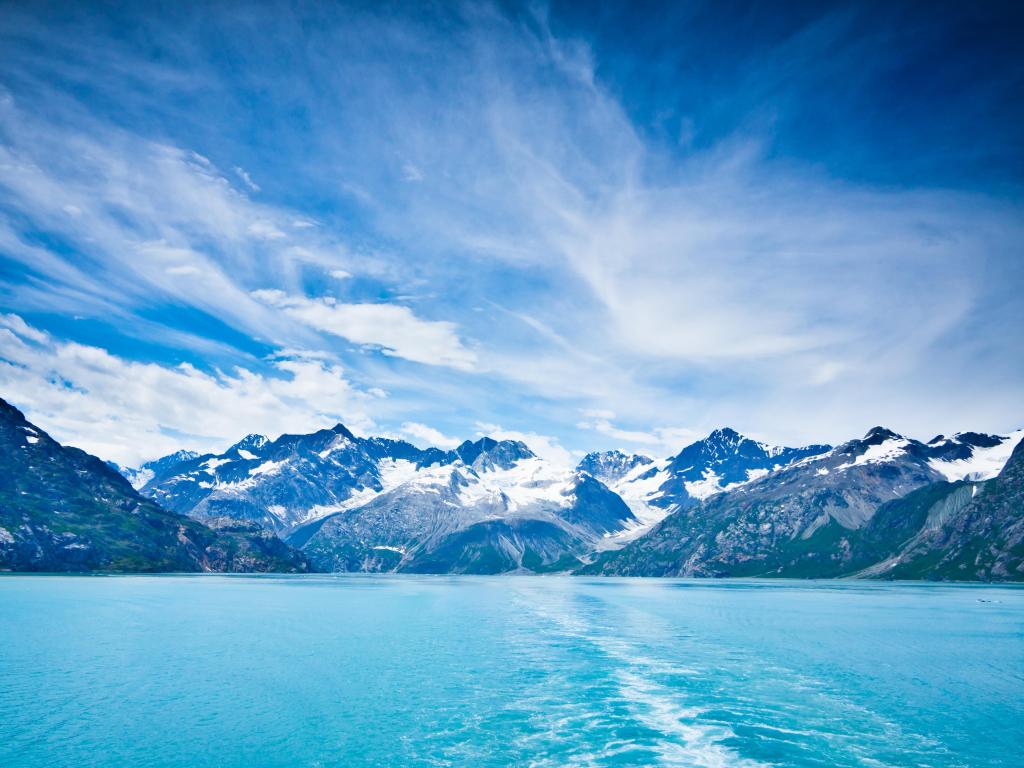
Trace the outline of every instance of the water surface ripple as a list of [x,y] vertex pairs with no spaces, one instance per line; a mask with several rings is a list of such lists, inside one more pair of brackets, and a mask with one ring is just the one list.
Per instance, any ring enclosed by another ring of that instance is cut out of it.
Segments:
[[0,767],[110,766],[139,768],[289,766],[677,766],[751,768],[762,766],[1019,766],[1024,747],[1024,590],[1016,587],[812,582],[703,581],[505,577],[320,576],[278,577],[205,576],[121,577],[8,576],[0,579]]

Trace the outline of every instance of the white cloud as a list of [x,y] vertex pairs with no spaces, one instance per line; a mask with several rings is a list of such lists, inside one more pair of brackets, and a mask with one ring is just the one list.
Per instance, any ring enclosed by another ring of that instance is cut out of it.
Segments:
[[[577,423],[576,428],[595,431],[620,443],[639,445],[659,456],[672,455],[702,436],[698,431],[681,427],[656,427],[648,431],[622,429],[614,425],[610,419],[615,417],[613,412],[606,410],[585,410],[584,414],[588,419]],[[630,450],[627,445],[626,450]]]
[[449,437],[445,435],[438,430],[423,424],[415,422],[406,422],[401,425],[400,432],[414,440],[444,449],[451,449],[456,447],[463,441],[456,438]]
[[342,269],[334,269],[329,272],[330,276],[340,280],[348,279],[352,277],[352,273]]
[[522,441],[538,456],[557,465],[568,467],[576,465],[572,453],[561,445],[556,437],[532,432],[526,432],[504,429],[500,425],[478,421],[476,425],[478,437],[490,437],[496,440],[515,440]]
[[615,427],[608,419],[597,419],[590,421],[582,421],[577,423],[577,428],[594,430],[618,440],[632,443],[655,444],[661,441],[653,434],[648,432],[625,430]]
[[165,268],[166,273],[170,275],[183,276],[189,276],[198,275],[202,273],[198,267],[194,265],[178,265]]
[[252,191],[259,192],[261,188],[255,183],[247,172],[242,168],[235,165],[234,170],[236,174]]
[[50,339],[49,335],[44,332],[34,328],[26,323],[20,316],[13,314],[0,315],[0,327],[6,328],[22,339],[28,340],[40,344],[45,344],[49,343]]
[[310,298],[288,295],[281,291],[268,289],[251,292],[253,297],[318,330],[337,335],[357,344],[378,346],[386,354],[425,364],[447,366],[462,370],[472,370],[477,356],[470,350],[464,347],[457,334],[455,324],[445,321],[430,321],[419,318],[408,307],[391,304],[350,304],[340,303],[331,298]]
[[249,431],[274,436],[285,432],[310,431],[341,421],[357,431],[366,431],[375,425],[366,409],[371,397],[350,385],[339,365],[294,351],[271,360],[272,374],[264,375],[241,367],[228,371],[203,372],[187,364],[172,367],[126,360],[98,347],[57,341],[25,324],[18,316],[0,316],[0,385],[3,397],[25,411],[28,418],[60,441],[129,466],[184,447],[200,450],[220,450]]
[[252,235],[259,238],[270,240],[279,240],[284,239],[288,236],[272,222],[267,220],[259,220],[252,223],[248,226],[248,232]]

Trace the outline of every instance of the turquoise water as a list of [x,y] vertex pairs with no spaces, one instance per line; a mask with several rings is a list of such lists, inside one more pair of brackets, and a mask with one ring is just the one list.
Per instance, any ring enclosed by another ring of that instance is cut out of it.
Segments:
[[1024,589],[971,586],[631,580],[522,577],[10,577],[0,578],[0,764],[3,768],[77,766],[602,766],[1020,766],[1024,760]]

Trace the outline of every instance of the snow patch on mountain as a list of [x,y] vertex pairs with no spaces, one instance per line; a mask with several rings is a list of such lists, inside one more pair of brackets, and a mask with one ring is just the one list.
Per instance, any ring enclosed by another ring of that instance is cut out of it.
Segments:
[[868,446],[864,452],[859,455],[852,461],[835,467],[836,471],[843,471],[851,467],[869,464],[876,464],[889,462],[897,459],[905,453],[911,441],[900,436],[894,436],[880,443]]
[[122,471],[134,489],[138,490],[145,486],[154,476],[154,471],[149,468],[141,468],[136,470],[128,469]]
[[275,461],[269,460],[249,470],[249,474],[252,476],[278,474],[285,462],[281,461]]
[[520,460],[508,467],[490,466],[482,470],[465,473],[467,484],[460,491],[460,496],[469,506],[485,501],[497,503],[504,498],[507,510],[512,513],[541,503],[565,508],[571,504],[571,494],[575,484],[576,473],[551,464],[537,457]]
[[[937,458],[929,460],[929,465],[951,482],[962,480],[977,481],[986,480],[996,477],[1007,463],[1014,449],[1024,438],[1024,430],[1018,430],[1007,435],[996,436],[998,444],[990,446],[970,445],[970,457],[948,460]],[[952,438],[945,438],[940,442],[929,444],[939,448],[954,442],[960,442],[960,435],[956,435]]]
[[661,488],[670,478],[667,468],[670,458],[637,463],[616,481],[608,484],[609,488],[620,496],[634,515],[635,521],[630,523],[621,531],[607,535],[598,546],[600,550],[616,549],[641,536],[662,520],[670,511],[670,506],[657,506],[654,502],[664,495]]

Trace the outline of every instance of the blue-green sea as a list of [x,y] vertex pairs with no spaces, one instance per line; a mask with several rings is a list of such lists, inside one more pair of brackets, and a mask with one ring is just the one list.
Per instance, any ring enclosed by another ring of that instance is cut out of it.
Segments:
[[0,578],[0,764],[3,768],[341,766],[1017,766],[1024,764],[1024,589],[996,587],[857,583],[375,576],[242,577],[224,576],[110,577],[9,576]]

